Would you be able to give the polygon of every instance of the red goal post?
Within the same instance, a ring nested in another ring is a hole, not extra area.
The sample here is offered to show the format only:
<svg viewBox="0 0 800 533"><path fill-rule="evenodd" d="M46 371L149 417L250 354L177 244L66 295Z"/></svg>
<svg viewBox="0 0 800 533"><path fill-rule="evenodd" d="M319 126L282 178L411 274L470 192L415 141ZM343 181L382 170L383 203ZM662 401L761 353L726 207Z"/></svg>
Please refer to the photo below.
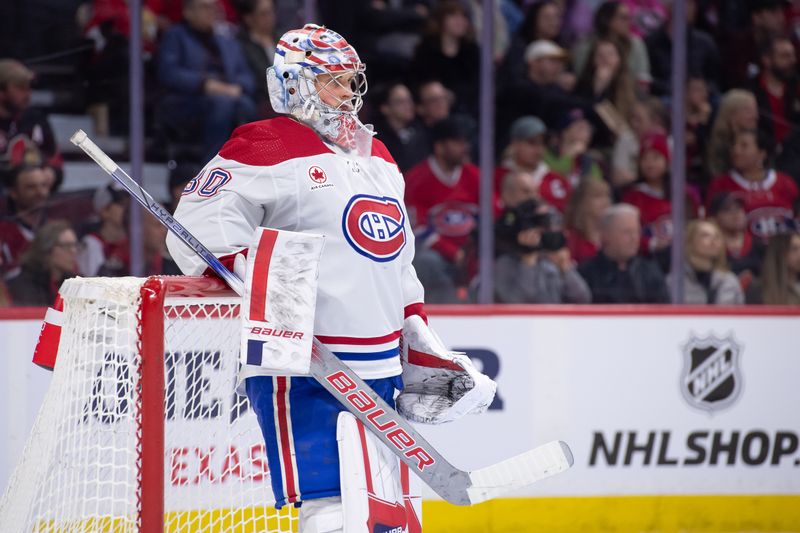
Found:
<svg viewBox="0 0 800 533"><path fill-rule="evenodd" d="M63 285L64 317L58 357L50 385L22 457L0 502L0 530L7 533L36 531L193 532L280 532L297 530L296 512L290 508L275 511L263 439L255 417L246 399L235 393L239 346L239 298L217 279L196 277L155 277L147 278L74 278Z"/></svg>

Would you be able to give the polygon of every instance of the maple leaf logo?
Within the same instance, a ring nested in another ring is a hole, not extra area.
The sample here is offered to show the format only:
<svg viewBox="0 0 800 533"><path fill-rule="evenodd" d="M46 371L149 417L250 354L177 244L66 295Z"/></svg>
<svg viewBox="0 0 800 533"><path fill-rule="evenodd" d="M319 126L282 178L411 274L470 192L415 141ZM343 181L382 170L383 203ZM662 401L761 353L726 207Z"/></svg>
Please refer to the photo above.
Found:
<svg viewBox="0 0 800 533"><path fill-rule="evenodd" d="M312 166L309 170L309 175L310 179L317 183L323 183L327 181L327 177L324 172L320 167L316 166Z"/></svg>

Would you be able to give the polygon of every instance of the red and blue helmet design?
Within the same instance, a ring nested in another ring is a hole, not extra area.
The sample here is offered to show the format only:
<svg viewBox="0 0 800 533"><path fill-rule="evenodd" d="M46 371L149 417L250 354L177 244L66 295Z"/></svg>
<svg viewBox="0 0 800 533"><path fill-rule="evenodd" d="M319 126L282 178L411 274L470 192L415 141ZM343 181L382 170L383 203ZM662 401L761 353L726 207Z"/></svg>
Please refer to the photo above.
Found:
<svg viewBox="0 0 800 533"><path fill-rule="evenodd" d="M333 109L329 110L356 114L363 104L362 98L366 91L366 79L363 75L365 68L356 51L340 34L323 26L308 24L302 28L288 31L279 40L276 46L273 65L267 71L267 81L271 104L276 112L281 113L297 114L304 108L313 105L325 108L326 104L322 103L319 99L314 82L317 75L324 74L336 75L351 72L355 74L352 84L354 96L352 103L345 110Z"/></svg>
<svg viewBox="0 0 800 533"><path fill-rule="evenodd" d="M405 228L406 217L401 204L398 200L390 197L380 197L361 194L352 197L345 208L342 218L342 229L345 239L357 253L377 262L387 262L393 260L400 254L406 243L407 238Z"/></svg>

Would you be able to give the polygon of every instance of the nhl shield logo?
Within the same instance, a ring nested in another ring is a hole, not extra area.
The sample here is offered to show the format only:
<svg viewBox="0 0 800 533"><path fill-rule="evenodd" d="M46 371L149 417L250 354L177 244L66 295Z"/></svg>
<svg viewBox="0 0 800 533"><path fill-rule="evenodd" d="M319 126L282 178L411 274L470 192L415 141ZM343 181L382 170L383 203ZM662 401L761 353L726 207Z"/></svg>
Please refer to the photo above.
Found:
<svg viewBox="0 0 800 533"><path fill-rule="evenodd" d="M684 397L692 407L713 413L727 408L738 399L742 388L742 377L740 366L741 347L736 342L731 334L724 338L718 338L713 334L702 339L693 334L684 347L684 365L681 381L681 391Z"/></svg>

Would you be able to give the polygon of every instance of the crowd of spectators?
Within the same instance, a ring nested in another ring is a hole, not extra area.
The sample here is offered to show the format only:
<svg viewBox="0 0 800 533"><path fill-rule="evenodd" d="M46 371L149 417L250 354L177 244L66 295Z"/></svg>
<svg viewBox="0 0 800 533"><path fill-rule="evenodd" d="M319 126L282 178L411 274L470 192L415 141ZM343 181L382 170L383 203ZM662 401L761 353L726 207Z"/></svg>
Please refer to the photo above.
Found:
<svg viewBox="0 0 800 533"><path fill-rule="evenodd" d="M417 244L415 266L430 303L471 303L477 293L480 171L477 166L480 46L492 46L496 75L495 170L492 177L495 237L494 299L501 303L669 303L671 285L682 278L686 304L800 304L800 67L800 2L774 0L687 0L687 82L684 102L671 98L672 11L670 2L651 0L496 0L494 43L481 43L482 3L476 0L352 0L317 3L319 21L344 34L367 63L370 88L362 119L373 124L406 178L406 201ZM152 157L175 159L167 186L174 198L239 124L273 116L266 94L265 74L282 31L302 23L297 3L274 0L146 0L144 14L147 132L157 146L168 147ZM0 304L45 305L65 276L129 275L128 236L129 199L111 184L100 185L85 204L92 213L62 221L52 206L64 178L64 164L45 113L30 104L32 86L39 82L24 49L16 46L11 58L0 60L0 166L3 195L0 205ZM91 0L75 12L75 40L89 45L73 67L86 83L85 113L105 105L109 133L124 133L127 127L127 48L131 25L125 0ZM178 273L163 243L163 228L144 217L146 273ZM685 265L671 265L672 210L679 201L685 214ZM672 176L670 163L677 147L686 151L682 176ZM670 108L684 105L686 124L670 124ZM685 178L686 196L672 198L671 181ZM685 147L673 146L675 128L684 128Z"/></svg>

